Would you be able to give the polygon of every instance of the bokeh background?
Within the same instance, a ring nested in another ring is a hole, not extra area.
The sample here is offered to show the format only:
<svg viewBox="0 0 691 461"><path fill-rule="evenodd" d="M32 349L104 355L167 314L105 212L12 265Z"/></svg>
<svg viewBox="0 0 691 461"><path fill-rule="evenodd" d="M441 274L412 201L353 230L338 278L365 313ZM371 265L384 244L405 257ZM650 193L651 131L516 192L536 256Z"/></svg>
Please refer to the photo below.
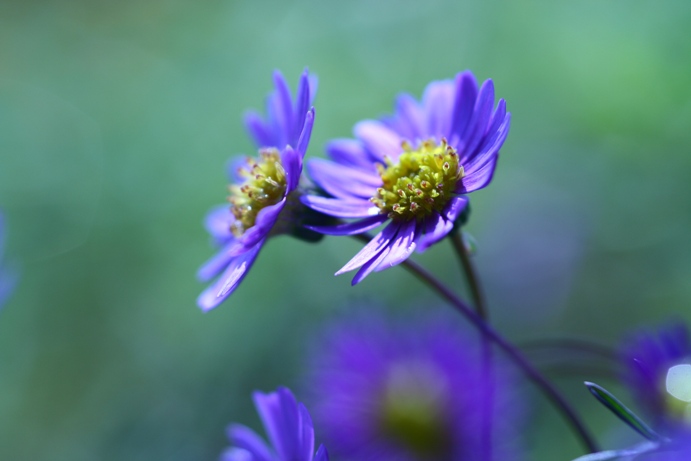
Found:
<svg viewBox="0 0 691 461"><path fill-rule="evenodd" d="M223 427L233 420L260 427L250 399L251 390L290 385L299 394L305 387L305 354L320 325L358 303L377 301L392 312L443 304L403 270L385 270L352 289L349 276L332 277L360 244L328 237L318 246L278 237L268 244L239 290L218 310L202 315L194 301L203 286L195 280L195 269L214 252L200 222L207 210L226 199L225 163L232 154L253 152L240 120L246 108L262 109L273 69L281 69L293 86L305 65L320 78L316 123L309 155L318 157L328 138L349 136L355 121L388 113L401 90L419 96L427 83L470 68L480 79L493 78L514 119L492 186L474 195L470 230L478 244L477 260L497 327L516 341L574 335L614 345L630 327L657 324L670 316L691 320L691 129L691 3L686 0L651 2L630 0L562 2L514 1L237 1L190 2L154 0L113 2L5 1L0 4L0 208L6 213L9 229L7 258L22 269L19 286L0 316L0 460L214 460L227 444ZM528 460L567 460L580 454L580 448L554 411L535 393L528 392L530 419L524 436ZM610 447L619 438L616 420L589 398L581 383L584 378L565 355L551 358L562 366L554 377ZM417 258L455 285L460 274L445 242ZM604 376L602 383L616 390L618 385Z"/></svg>

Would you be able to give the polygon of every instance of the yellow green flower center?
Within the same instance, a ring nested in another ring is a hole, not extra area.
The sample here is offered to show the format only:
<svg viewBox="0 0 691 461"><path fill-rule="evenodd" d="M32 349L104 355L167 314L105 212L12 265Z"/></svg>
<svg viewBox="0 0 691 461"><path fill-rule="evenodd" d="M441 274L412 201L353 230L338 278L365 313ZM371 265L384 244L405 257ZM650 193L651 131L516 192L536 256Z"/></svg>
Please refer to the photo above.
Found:
<svg viewBox="0 0 691 461"><path fill-rule="evenodd" d="M237 237L241 236L245 231L255 225L257 215L264 208L275 204L284 198L286 187L286 173L280 162L279 152L273 147L259 150L259 159L247 158L246 164L238 170L238 174L246 180L241 184L233 184L229 186L231 210L235 218L230 231Z"/></svg>
<svg viewBox="0 0 691 461"><path fill-rule="evenodd" d="M684 424L691 425L691 364L685 363L670 367L667 372L664 383L664 399L668 415Z"/></svg>
<svg viewBox="0 0 691 461"><path fill-rule="evenodd" d="M385 436L403 445L424 459L438 459L442 453L448 453L448 448L451 442L448 432L444 410L443 395L449 390L444 388L444 380L437 370L424 363L400 363L393 367L389 371L381 400L380 428Z"/></svg>
<svg viewBox="0 0 691 461"><path fill-rule="evenodd" d="M407 140L402 143L403 152L395 163L388 158L385 159L386 165L377 165L383 184L377 191L377 195L370 200L391 218L407 221L413 219L421 219L435 212L441 212L451 197L458 182L464 175L463 167L459 165L459 157L455 149L448 144L445 138L440 143L430 140L421 142L415 150Z"/></svg>

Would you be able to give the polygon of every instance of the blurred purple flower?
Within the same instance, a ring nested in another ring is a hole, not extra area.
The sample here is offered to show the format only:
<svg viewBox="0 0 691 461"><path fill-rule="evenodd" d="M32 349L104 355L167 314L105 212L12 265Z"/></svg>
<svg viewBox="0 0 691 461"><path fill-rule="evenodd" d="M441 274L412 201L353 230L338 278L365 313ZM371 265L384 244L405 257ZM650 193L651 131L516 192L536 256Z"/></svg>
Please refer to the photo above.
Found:
<svg viewBox="0 0 691 461"><path fill-rule="evenodd" d="M7 268L3 263L3 258L6 232L5 231L5 220L3 214L0 212L0 309L3 306L11 294L16 283L16 277L15 273Z"/></svg>
<svg viewBox="0 0 691 461"><path fill-rule="evenodd" d="M313 371L308 382L313 394L312 412L332 453L340 458L361 461L414 461L418 460L457 461L489 459L507 461L520 458L515 442L522 429L517 423L522 407L521 399L512 399L509 392L516 385L500 356L494 356L493 373L489 375L483 369L479 347L453 320L445 316L426 315L404 320L391 320L372 311L326 329L319 344L314 348ZM492 456L488 459L485 443L489 423L491 428ZM488 405L487 389L492 389L493 404Z"/></svg>
<svg viewBox="0 0 691 461"><path fill-rule="evenodd" d="M388 225L348 263L336 275L359 268L352 284L358 283L374 270L381 270L402 263L416 248L420 253L447 235L469 201L464 195L484 187L491 181L500 149L509 131L510 117L502 98L494 110L494 86L491 80L485 81L479 91L474 75L468 71L457 75L455 81L436 81L428 85L420 103L407 93L398 97L395 115L379 121L365 119L354 126L355 139L336 139L327 144L327 152L333 160L314 159L307 164L310 177L332 198L307 195L302 198L304 203L315 210L339 218L352 218L356 221L332 227L316 226L311 229L330 235L351 235L369 231L388 221Z"/></svg>
<svg viewBox="0 0 691 461"><path fill-rule="evenodd" d="M221 457L221 461L328 461L328 453L322 444L314 454L314 431L311 418L305 406L297 401L288 388L279 387L276 392L267 394L255 392L253 396L256 407L271 443L272 449L253 431L245 426L236 424L232 425L228 428L228 435L234 447L228 449Z"/></svg>
<svg viewBox="0 0 691 461"><path fill-rule="evenodd" d="M250 113L245 117L246 126L259 149L259 158L240 158L230 163L229 172L231 182L229 199L231 206L221 206L214 209L206 216L205 225L217 246L221 247L218 253L204 264L198 271L198 278L203 281L209 281L223 272L197 299L198 304L205 312L216 307L235 290L251 267L264 243L269 237L286 233L299 233L300 222L299 209L304 208L300 203L298 190L302 169L303 160L310 138L314 120L314 108L310 109L317 81L309 77L307 70L302 74L294 102L282 74L277 71L274 75L275 89L267 99L267 116L265 120L255 113Z"/></svg>
<svg viewBox="0 0 691 461"><path fill-rule="evenodd" d="M680 365L687 365L691 369L691 342L686 325L674 323L665 326L656 331L641 331L629 337L622 345L620 354L626 369L621 379L629 388L636 402L643 410L659 431L670 433L681 431L685 432L691 429L691 407L689 403L673 396L667 386L667 378L671 368ZM691 374L687 379L689 389L691 389Z"/></svg>

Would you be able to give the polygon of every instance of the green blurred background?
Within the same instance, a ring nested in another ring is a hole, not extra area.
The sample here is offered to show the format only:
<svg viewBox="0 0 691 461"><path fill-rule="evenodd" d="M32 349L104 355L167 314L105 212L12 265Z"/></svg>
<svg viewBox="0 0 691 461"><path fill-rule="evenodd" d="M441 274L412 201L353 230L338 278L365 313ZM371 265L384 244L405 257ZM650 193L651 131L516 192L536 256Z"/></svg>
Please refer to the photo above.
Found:
<svg viewBox="0 0 691 461"><path fill-rule="evenodd" d="M302 390L306 344L323 321L366 299L381 302L393 309L441 304L437 298L399 269L384 271L351 289L349 276L331 276L358 249L358 243L330 238L315 246L281 237L270 241L239 290L218 310L203 315L194 304L203 286L195 280L195 270L213 252L201 223L206 210L226 199L225 161L234 153L253 153L240 119L247 108L262 109L273 69L281 69L293 87L305 65L320 78L316 123L309 155L316 156L329 138L349 136L353 122L390 112L395 95L404 90L419 97L427 83L470 68L480 79L493 78L514 119L492 187L473 195L473 214L469 227L478 242L477 258L497 327L516 340L570 334L615 344L628 327L656 324L672 315L691 320L691 212L691 1L644 2L634 0L554 2L496 0L481 2L316 1L192 2L153 0L112 2L0 2L0 205L9 223L8 258L21 266L21 284L0 316L0 460L214 460L227 444L223 427L233 420L259 427L249 395L253 389L271 390L281 383ZM531 460L567 460L581 453L565 426L534 392L525 444ZM610 447L619 439L616 421L587 396L576 373L557 379ZM446 242L417 258L452 282L459 276Z"/></svg>

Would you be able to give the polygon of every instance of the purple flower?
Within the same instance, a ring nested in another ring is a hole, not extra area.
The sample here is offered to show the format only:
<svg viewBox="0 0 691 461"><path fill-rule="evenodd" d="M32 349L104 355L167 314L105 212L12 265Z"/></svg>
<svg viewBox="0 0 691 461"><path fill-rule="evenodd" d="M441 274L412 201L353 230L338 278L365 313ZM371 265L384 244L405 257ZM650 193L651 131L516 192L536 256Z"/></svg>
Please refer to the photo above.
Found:
<svg viewBox="0 0 691 461"><path fill-rule="evenodd" d="M16 283L16 277L15 273L5 267L2 261L4 251L5 235L5 230L4 217L2 213L0 213L0 309L2 307L9 297Z"/></svg>
<svg viewBox="0 0 691 461"><path fill-rule="evenodd" d="M235 424L228 427L228 435L234 446L226 451L221 457L221 461L328 461L328 453L322 444L314 454L314 431L311 418L305 406L297 401L288 388L279 387L276 392L265 394L256 391L253 396L256 407L270 440L272 448L268 447L262 439L254 431L244 426Z"/></svg>
<svg viewBox="0 0 691 461"><path fill-rule="evenodd" d="M305 71L301 77L294 102L283 76L278 72L274 73L275 89L269 96L267 103L267 116L265 120L255 113L246 115L246 126L259 149L259 158L240 158L231 162L229 170L231 181L229 201L232 205L217 207L206 216L205 225L220 251L200 268L197 275L203 281L209 281L223 272L198 298L197 303L205 312L216 307L234 291L251 267L264 243L271 236L288 233L300 234L301 218L301 208L299 186L303 160L309 142L314 120L314 108L310 109L317 82Z"/></svg>
<svg viewBox="0 0 691 461"><path fill-rule="evenodd" d="M665 326L657 331L641 331L628 338L621 348L620 356L625 366L623 381L629 388L636 402L651 420L658 430L666 433L687 432L691 429L691 395L687 398L676 391L679 387L683 395L684 388L691 392L691 342L687 328L682 324L675 324ZM688 373L684 373L685 367Z"/></svg>
<svg viewBox="0 0 691 461"><path fill-rule="evenodd" d="M467 71L457 75L455 81L439 81L428 84L420 103L407 93L398 97L395 115L379 121L366 120L354 125L355 139L338 139L328 143L327 152L332 160L313 159L308 164L308 171L313 180L332 198L305 195L302 201L313 209L335 217L356 220L333 227L315 226L312 230L332 235L351 235L369 231L388 221L388 225L348 263L336 275L359 268L352 284L358 283L374 270L382 270L402 262L416 249L421 252L447 235L469 202L465 194L483 188L491 181L500 149L509 131L510 117L502 98L494 109L494 87L491 80L485 81L479 90L473 74Z"/></svg>
<svg viewBox="0 0 691 461"><path fill-rule="evenodd" d="M478 345L451 319L445 316L427 315L405 319L388 319L374 312L364 313L352 320L336 324L326 330L313 361L313 374L308 382L314 396L310 407L332 453L342 459L382 461L449 460L457 461L494 459L505 461L518 459L518 452L513 441L521 430L517 422L521 400L510 400L509 390L515 385L500 356L494 355L493 373L489 375L484 370ZM481 456L487 451L485 444L488 424L491 429L491 458ZM492 389L492 400L488 401L487 389Z"/></svg>

